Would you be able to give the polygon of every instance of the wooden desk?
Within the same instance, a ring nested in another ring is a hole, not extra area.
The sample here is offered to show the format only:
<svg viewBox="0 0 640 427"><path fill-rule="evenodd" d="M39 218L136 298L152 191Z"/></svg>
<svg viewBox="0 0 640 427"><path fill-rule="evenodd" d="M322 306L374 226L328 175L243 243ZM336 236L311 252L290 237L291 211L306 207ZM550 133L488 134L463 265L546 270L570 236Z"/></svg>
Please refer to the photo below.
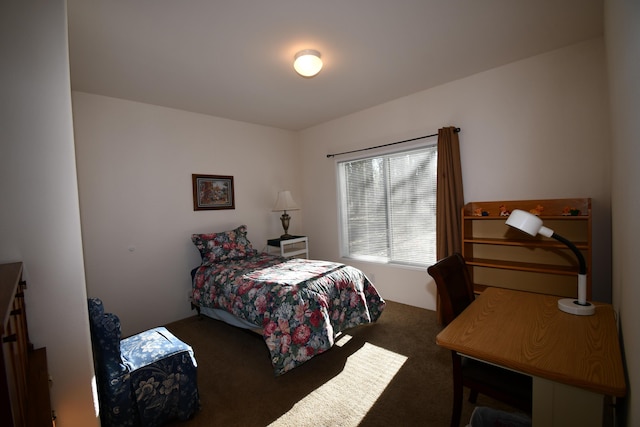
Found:
<svg viewBox="0 0 640 427"><path fill-rule="evenodd" d="M596 313L592 316L576 316L562 312L556 307L559 297L497 288L488 288L461 314L436 337L437 344L465 355L533 376L533 426L602 426L603 396L623 397L627 392L614 311L610 304L596 303Z"/></svg>

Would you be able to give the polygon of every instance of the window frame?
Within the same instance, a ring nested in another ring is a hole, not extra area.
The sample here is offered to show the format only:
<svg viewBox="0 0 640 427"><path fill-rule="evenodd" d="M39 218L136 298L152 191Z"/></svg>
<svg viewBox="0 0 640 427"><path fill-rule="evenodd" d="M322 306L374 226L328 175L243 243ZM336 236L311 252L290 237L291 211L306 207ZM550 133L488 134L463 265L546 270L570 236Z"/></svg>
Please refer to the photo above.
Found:
<svg viewBox="0 0 640 427"><path fill-rule="evenodd" d="M343 201L344 193L343 188L346 183L341 177L342 172L341 163L358 161L397 154L429 148L435 148L436 155L434 168L435 166L434 178L437 179L437 141L415 143L401 148L395 147L387 147L369 150L366 154L361 152L351 154L335 160L336 191L339 253L341 258L362 262L367 262L382 265L388 265L416 269L425 269L436 261L435 254L435 248L436 244L434 240L434 258L432 261L416 262L406 262L393 259L389 257L382 257L367 255L354 256L347 251L348 245L348 224L343 224ZM388 218L389 205L388 203L387 208L387 216ZM434 190L434 197L436 197L436 190ZM434 215L434 227L435 225L435 213ZM434 189L437 185L437 180L434 187Z"/></svg>

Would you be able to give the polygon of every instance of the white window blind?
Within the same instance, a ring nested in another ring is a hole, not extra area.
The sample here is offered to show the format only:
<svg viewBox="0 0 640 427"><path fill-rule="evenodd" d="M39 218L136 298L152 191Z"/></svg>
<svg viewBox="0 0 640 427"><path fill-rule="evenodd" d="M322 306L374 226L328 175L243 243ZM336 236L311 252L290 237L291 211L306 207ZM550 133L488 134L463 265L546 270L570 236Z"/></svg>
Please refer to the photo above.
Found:
<svg viewBox="0 0 640 427"><path fill-rule="evenodd" d="M391 154L379 155L361 159L338 162L342 256L378 262L408 264L424 266L433 264L436 260L436 245L435 241L436 223L436 199L437 145L429 146Z"/></svg>

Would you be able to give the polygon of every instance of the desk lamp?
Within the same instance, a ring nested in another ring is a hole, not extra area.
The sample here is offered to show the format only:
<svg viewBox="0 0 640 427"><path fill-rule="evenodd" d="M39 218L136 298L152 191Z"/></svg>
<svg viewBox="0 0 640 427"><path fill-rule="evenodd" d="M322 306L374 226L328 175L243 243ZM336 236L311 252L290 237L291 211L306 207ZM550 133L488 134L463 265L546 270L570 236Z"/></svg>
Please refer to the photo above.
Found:
<svg viewBox="0 0 640 427"><path fill-rule="evenodd" d="M288 234L288 230L291 216L287 214L287 211L296 210L300 209L297 204L296 204L291 195L290 191L286 190L278 193L276 204L272 211L284 211L280 218L284 230L284 234L280 236L283 239L287 239L293 237Z"/></svg>
<svg viewBox="0 0 640 427"><path fill-rule="evenodd" d="M543 221L538 217L530 213L517 209L512 211L505 224L533 236L540 235L558 240L567 246L575 254L578 259L579 264L578 285L578 299L566 298L558 300L558 307L561 311L576 315L591 315L595 313L595 306L586 301L587 286L586 271L586 264L583 255L573 243L543 225Z"/></svg>

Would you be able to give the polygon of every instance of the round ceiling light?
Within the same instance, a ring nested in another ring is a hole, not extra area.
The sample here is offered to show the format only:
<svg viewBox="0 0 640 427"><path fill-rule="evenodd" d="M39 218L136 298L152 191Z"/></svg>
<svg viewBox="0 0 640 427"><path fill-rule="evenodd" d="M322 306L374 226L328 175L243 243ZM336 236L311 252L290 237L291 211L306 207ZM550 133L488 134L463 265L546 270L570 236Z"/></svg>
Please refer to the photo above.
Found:
<svg viewBox="0 0 640 427"><path fill-rule="evenodd" d="M323 65L321 58L320 52L310 49L306 49L297 53L294 57L294 68L298 74L304 77L312 77L319 73Z"/></svg>

